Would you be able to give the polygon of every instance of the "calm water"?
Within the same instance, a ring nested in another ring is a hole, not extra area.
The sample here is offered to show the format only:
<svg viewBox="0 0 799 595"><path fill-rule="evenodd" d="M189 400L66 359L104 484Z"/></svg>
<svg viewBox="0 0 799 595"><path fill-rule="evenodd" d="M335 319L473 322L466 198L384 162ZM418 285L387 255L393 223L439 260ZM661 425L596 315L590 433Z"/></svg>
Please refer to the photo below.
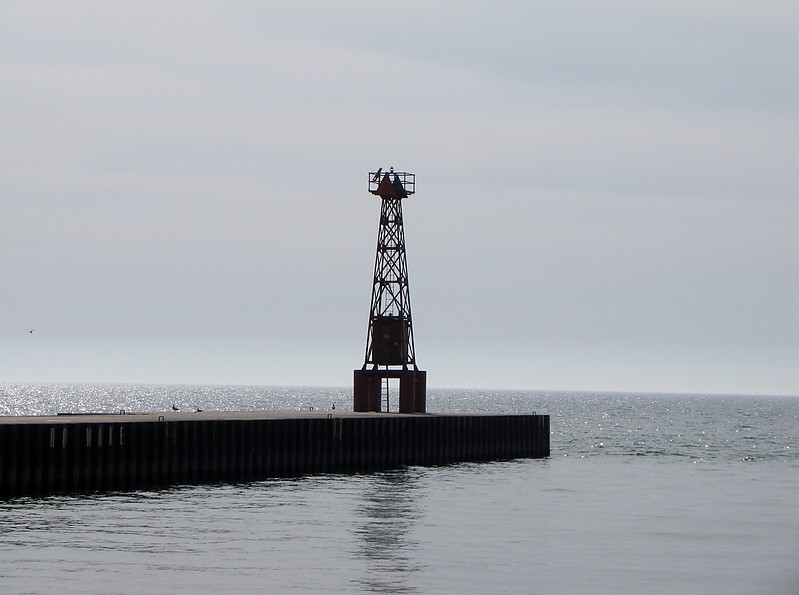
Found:
<svg viewBox="0 0 799 595"><path fill-rule="evenodd" d="M403 470L353 476L328 475L227 486L180 487L162 491L0 501L0 593L376 592L381 593L799 593L799 398L466 391L435 391L428 396L430 411L549 412L552 416L552 458ZM167 410L173 402L183 409L265 409L350 408L350 390L248 387L0 385L0 414L13 415L68 411Z"/></svg>

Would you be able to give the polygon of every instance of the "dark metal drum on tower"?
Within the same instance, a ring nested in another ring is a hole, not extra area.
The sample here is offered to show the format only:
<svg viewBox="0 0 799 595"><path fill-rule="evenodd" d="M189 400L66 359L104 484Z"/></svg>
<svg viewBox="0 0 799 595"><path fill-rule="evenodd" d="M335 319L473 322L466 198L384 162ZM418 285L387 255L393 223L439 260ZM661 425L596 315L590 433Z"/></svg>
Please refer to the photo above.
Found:
<svg viewBox="0 0 799 595"><path fill-rule="evenodd" d="M426 372L418 369L416 362L407 267L402 209L402 200L415 193L415 174L391 170L385 174L382 169L369 173L369 192L381 198L381 209L366 349L363 368L354 371L354 411L389 411L388 387L390 379L399 379L399 413L424 413L426 409Z"/></svg>

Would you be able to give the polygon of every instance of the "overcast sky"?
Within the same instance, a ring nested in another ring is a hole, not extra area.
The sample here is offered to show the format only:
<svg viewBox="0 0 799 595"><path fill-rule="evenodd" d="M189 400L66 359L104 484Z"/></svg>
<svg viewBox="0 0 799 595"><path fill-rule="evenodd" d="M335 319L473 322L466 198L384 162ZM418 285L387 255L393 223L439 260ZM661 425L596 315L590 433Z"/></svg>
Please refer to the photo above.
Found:
<svg viewBox="0 0 799 595"><path fill-rule="evenodd" d="M417 359L433 387L799 394L799 117L799 9L794 1L679 0L503 1L40 2L25 0L0 6L0 381L117 382L348 386L363 362L380 201L367 192L367 171L389 166L417 173L417 194L403 202Z"/></svg>

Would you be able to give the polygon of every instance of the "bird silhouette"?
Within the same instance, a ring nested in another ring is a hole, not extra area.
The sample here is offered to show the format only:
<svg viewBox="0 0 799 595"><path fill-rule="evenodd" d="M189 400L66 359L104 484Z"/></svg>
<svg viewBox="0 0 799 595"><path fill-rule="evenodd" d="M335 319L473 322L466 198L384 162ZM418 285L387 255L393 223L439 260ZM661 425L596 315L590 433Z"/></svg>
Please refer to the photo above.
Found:
<svg viewBox="0 0 799 595"><path fill-rule="evenodd" d="M29 332L31 334L34 332L32 328Z"/></svg>
<svg viewBox="0 0 799 595"><path fill-rule="evenodd" d="M175 411L179 411L179 409L173 402L172 406L172 410Z"/></svg>

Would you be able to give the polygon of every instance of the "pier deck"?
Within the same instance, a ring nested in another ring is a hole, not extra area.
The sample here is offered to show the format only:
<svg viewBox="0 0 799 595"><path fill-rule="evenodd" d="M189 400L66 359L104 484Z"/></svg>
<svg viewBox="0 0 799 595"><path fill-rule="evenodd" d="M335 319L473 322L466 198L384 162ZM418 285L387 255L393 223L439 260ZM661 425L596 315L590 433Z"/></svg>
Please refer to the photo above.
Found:
<svg viewBox="0 0 799 595"><path fill-rule="evenodd" d="M360 413L319 410L283 412L202 412L96 413L22 417L0 417L0 497L112 490L131 490L172 485L250 481L275 477L315 473L353 473L411 465L434 465L456 462L516 458L536 458L550 456L549 415L433 414Z"/></svg>

